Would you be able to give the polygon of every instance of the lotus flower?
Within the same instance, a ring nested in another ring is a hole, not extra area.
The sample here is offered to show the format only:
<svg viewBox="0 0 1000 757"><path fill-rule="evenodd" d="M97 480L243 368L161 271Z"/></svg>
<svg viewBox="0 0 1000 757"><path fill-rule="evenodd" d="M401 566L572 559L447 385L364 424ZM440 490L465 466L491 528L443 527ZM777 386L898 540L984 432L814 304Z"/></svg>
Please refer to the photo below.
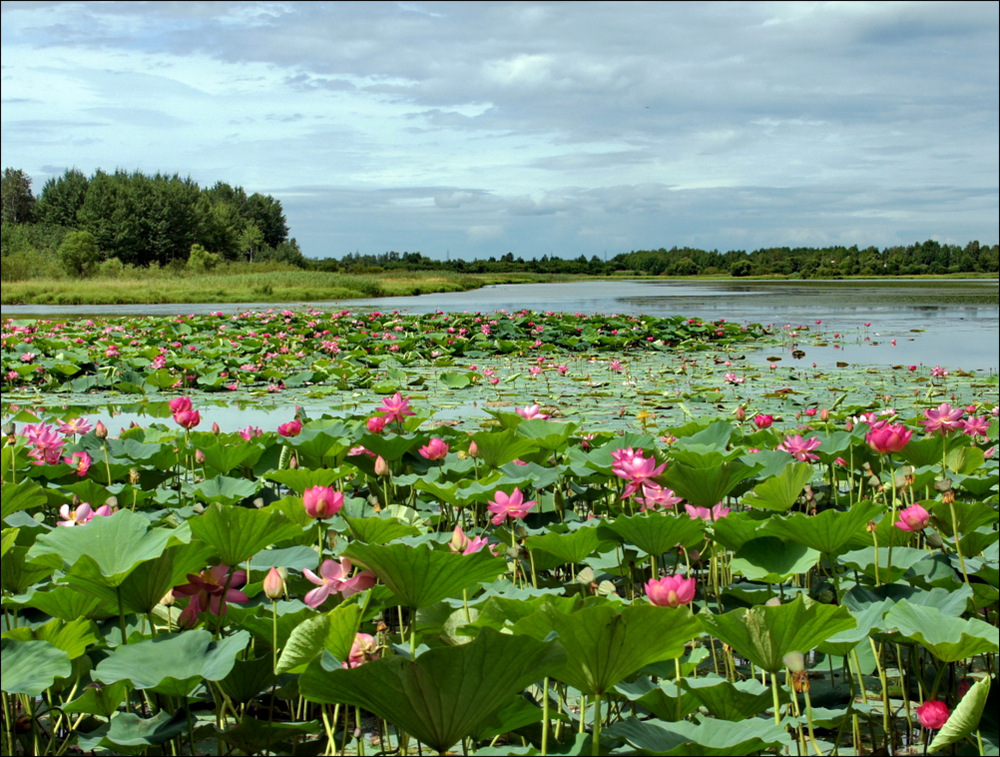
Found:
<svg viewBox="0 0 1000 757"><path fill-rule="evenodd" d="M921 531L927 527L929 522L930 516L929 512L919 504L915 504L902 510L899 514L900 520L895 522L893 525L901 530L910 532Z"/></svg>
<svg viewBox="0 0 1000 757"><path fill-rule="evenodd" d="M433 461L440 460L446 457L449 451L449 445L441 439L436 437L430 439L426 445L420 447L418 451L421 456L428 460Z"/></svg>
<svg viewBox="0 0 1000 757"><path fill-rule="evenodd" d="M921 422L929 433L939 432L945 434L962 428L962 420L964 413L963 408L953 408L947 403L942 403L935 409L930 409L923 411L926 419Z"/></svg>
<svg viewBox="0 0 1000 757"><path fill-rule="evenodd" d="M885 424L871 430L866 435L866 441L873 450L881 454L888 454L900 452L911 440L912 432L903 425L893 425Z"/></svg>
<svg viewBox="0 0 1000 757"><path fill-rule="evenodd" d="M801 435L792 435L787 437L777 448L790 454L800 461L807 462L819 460L818 455L813 454L812 451L819 447L822 441L817 437L813 437L807 440Z"/></svg>
<svg viewBox="0 0 1000 757"><path fill-rule="evenodd" d="M525 407L516 409L516 413L527 420L538 419L546 419L550 416L541 412L540 405L536 403Z"/></svg>
<svg viewBox="0 0 1000 757"><path fill-rule="evenodd" d="M279 434L284 437L292 437L297 436L301 433L302 427L302 422L297 418L287 423L279 425L277 430Z"/></svg>
<svg viewBox="0 0 1000 757"><path fill-rule="evenodd" d="M357 633L349 654L348 660L342 664L344 668L355 668L377 657L378 644L374 637L365 633Z"/></svg>
<svg viewBox="0 0 1000 757"><path fill-rule="evenodd" d="M679 606L688 604L694 599L696 591L696 582L694 578L684 578L674 575L656 579L650 579L645 586L646 596L652 604L657 606L675 608Z"/></svg>
<svg viewBox="0 0 1000 757"><path fill-rule="evenodd" d="M685 509L691 519L699 518L706 521L715 521L727 516L732 509L725 507L722 503L718 503L710 509L706 507L696 506L685 504Z"/></svg>
<svg viewBox="0 0 1000 757"><path fill-rule="evenodd" d="M304 577L318 587L307 593L303 599L305 604L315 609L324 603L331 595L341 593L345 598L370 588L375 585L376 577L371 571L364 570L351 578L352 565L349 559L343 558L339 563L332 560L326 560L321 564L319 575L307 569L303 570Z"/></svg>
<svg viewBox="0 0 1000 757"><path fill-rule="evenodd" d="M930 700L915 708L920 722L923 727L928 729L935 730L942 728L947 721L950 715L949 709L945 703L937 700Z"/></svg>
<svg viewBox="0 0 1000 757"><path fill-rule="evenodd" d="M398 391L392 397L383 399L381 405L377 410L383 413L386 423L397 421L402 423L405 417L416 415L409 407L409 398L403 398Z"/></svg>
<svg viewBox="0 0 1000 757"><path fill-rule="evenodd" d="M509 495L499 490L495 492L494 500L491 500L487 508L490 512L495 513L491 523L498 526L508 518L515 519L523 519L531 508L538 503L534 500L526 502L523 499L523 495L518 487Z"/></svg>
<svg viewBox="0 0 1000 757"><path fill-rule="evenodd" d="M331 487L315 486L303 492L303 505L310 518L325 519L333 516L343 507L344 495Z"/></svg>
<svg viewBox="0 0 1000 757"><path fill-rule="evenodd" d="M174 597L190 597L189 603L178 618L178 624L184 628L192 628L197 622L198 615L203 611L208 611L217 616L225 615L227 611L227 602L243 603L249 601L247 595L237 589L246 583L246 572L242 570L235 570L230 578L228 565L220 564L210 569L204 570L197 574L187 574L190 583L173 588Z"/></svg>

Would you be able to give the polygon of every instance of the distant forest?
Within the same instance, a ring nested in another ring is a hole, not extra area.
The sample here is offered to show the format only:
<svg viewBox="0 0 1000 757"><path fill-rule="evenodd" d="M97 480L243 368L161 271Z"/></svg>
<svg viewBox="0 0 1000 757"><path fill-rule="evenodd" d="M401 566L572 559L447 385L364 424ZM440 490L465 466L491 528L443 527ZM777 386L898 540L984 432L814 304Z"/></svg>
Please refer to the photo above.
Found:
<svg viewBox="0 0 1000 757"><path fill-rule="evenodd" d="M88 177L74 168L47 181L36 199L26 172L7 167L2 177L2 231L0 241L3 281L64 275L80 277L120 275L125 269L166 268L178 273L207 271L227 262L280 263L303 269L373 274L397 270L469 273L512 273L680 276L768 276L818 278L1000 272L1000 246L972 241L963 247L930 240L892 247L779 247L721 252L687 247L623 252L605 260L596 256L523 258L509 252L501 256L469 261L458 258L437 261L418 252L389 251L378 255L352 253L321 259L306 258L290 234L280 201L221 182L206 189L176 175L99 171Z"/></svg>

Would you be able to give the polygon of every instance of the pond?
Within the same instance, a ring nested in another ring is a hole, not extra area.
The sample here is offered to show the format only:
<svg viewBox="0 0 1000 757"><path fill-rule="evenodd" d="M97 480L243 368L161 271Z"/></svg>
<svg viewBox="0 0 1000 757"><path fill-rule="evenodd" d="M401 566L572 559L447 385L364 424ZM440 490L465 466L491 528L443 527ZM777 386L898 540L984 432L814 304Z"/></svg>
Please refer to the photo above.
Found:
<svg viewBox="0 0 1000 757"><path fill-rule="evenodd" d="M804 327L828 336L805 347L790 339L783 349L785 361L829 366L844 362L859 365L939 365L952 369L996 371L1000 366L1000 282L993 280L718 281L597 280L563 283L499 285L466 292L430 294L420 296L300 303L322 309L399 311L404 313L513 311L522 309L593 313L619 313L663 316L680 314L704 319L769 324L776 329ZM116 306L14 306L2 308L5 317L55 317L189 314L299 307L293 304L253 303ZM774 354L770 348L748 357L764 364Z"/></svg>

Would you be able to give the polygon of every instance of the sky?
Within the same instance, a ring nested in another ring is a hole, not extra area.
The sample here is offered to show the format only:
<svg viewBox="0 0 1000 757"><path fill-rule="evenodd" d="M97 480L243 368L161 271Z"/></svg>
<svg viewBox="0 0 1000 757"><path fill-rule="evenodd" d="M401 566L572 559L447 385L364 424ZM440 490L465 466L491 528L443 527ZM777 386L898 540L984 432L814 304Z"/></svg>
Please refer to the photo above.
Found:
<svg viewBox="0 0 1000 757"><path fill-rule="evenodd" d="M1000 31L1000 4L993 2L653 2L3 2L0 29L2 166L26 170L38 195L46 181L70 168L177 173L207 187L221 181L280 200L292 234L308 257L414 251L436 258L608 256L632 250L689 246L720 251L778 246L891 245L921 241L997 243L1000 232Z"/></svg>

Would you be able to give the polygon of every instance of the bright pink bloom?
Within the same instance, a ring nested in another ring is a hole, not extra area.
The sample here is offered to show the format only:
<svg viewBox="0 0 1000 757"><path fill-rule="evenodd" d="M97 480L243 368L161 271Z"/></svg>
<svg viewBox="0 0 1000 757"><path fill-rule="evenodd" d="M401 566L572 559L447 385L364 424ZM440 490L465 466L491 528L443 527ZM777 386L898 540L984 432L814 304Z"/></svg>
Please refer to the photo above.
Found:
<svg viewBox="0 0 1000 757"><path fill-rule="evenodd" d="M197 574L187 574L189 583L174 588L172 592L174 597L190 596L190 601L178 618L178 624L183 628L191 628L197 623L198 615L205 610L217 616L226 615L228 602L244 603L250 599L238 588L246 583L246 573L243 569L234 571L230 579L228 565L221 564L209 569L203 570Z"/></svg>
<svg viewBox="0 0 1000 757"><path fill-rule="evenodd" d="M937 730L943 727L947 721L950 715L949 709L945 703L937 700L930 700L915 708L920 722L923 727L932 730Z"/></svg>
<svg viewBox="0 0 1000 757"><path fill-rule="evenodd" d="M179 412L189 411L193 409L192 400L187 396L182 396L171 399L168 404L171 412L175 414Z"/></svg>
<svg viewBox="0 0 1000 757"><path fill-rule="evenodd" d="M813 437L807 441L802 435L792 435L787 437L777 448L790 454L797 459L804 462L814 461L819 459L818 455L813 454L812 451L819 447L822 441L817 437Z"/></svg>
<svg viewBox="0 0 1000 757"><path fill-rule="evenodd" d="M696 591L696 582L694 578L683 578L676 575L655 579L650 579L645 586L645 591L648 599L655 606L675 608L679 606L688 604L694 599Z"/></svg>
<svg viewBox="0 0 1000 757"><path fill-rule="evenodd" d="M383 413L387 423L395 421L402 423L405 417L416 415L409 407L409 398L403 398L398 391L392 397L383 399L382 404L377 410Z"/></svg>
<svg viewBox="0 0 1000 757"><path fill-rule="evenodd" d="M248 425L248 426L238 431L239 435L246 441L249 441L254 438L262 435L262 430L258 427Z"/></svg>
<svg viewBox="0 0 1000 757"><path fill-rule="evenodd" d="M446 457L449 451L449 445L440 438L434 437L429 440L427 444L419 448L418 452L423 457L431 461L441 460Z"/></svg>
<svg viewBox="0 0 1000 757"><path fill-rule="evenodd" d="M370 571L365 570L350 578L352 565L349 559L343 558L339 563L332 560L324 560L320 567L320 572L318 576L309 569L302 570L304 577L318 587L307 593L303 599L304 603L315 609L324 603L331 595L339 593L345 598L374 586L376 582L376 576Z"/></svg>
<svg viewBox="0 0 1000 757"><path fill-rule="evenodd" d="M302 429L302 422L297 418L284 424L280 424L277 429L280 436L287 437L293 437L299 435Z"/></svg>
<svg viewBox="0 0 1000 757"><path fill-rule="evenodd" d="M873 450L881 454L890 454L899 452L910 442L913 432L902 425L893 425L885 424L871 430L866 435L866 441Z"/></svg>
<svg viewBox="0 0 1000 757"><path fill-rule="evenodd" d="M655 458L645 458L641 450L629 456L625 450L618 450L623 453L612 465L612 472L617 476L629 482L622 497L630 497L646 483L651 481L662 474L667 466L665 462L657 466Z"/></svg>
<svg viewBox="0 0 1000 757"><path fill-rule="evenodd" d="M542 413L539 404L535 404L525 407L516 409L517 414L528 420L535 419L545 419L549 418L549 415Z"/></svg>
<svg viewBox="0 0 1000 757"><path fill-rule="evenodd" d="M82 477L86 476L92 461L88 453L84 451L78 451L69 456L64 458L64 462L75 470L77 476Z"/></svg>
<svg viewBox="0 0 1000 757"><path fill-rule="evenodd" d="M200 412L196 410L191 409L187 410L175 411L173 414L174 421L181 427L189 430L199 425L201 421Z"/></svg>
<svg viewBox="0 0 1000 757"><path fill-rule="evenodd" d="M387 419L385 417L376 415L368 418L366 422L366 426L370 433L381 434L383 431L387 423Z"/></svg>
<svg viewBox="0 0 1000 757"><path fill-rule="evenodd" d="M534 500L525 502L522 493L518 487L509 495L499 490L495 492L494 500L490 501L487 509L494 514L491 522L495 525L500 525L506 518L517 519L523 519L531 508L538 503Z"/></svg>
<svg viewBox="0 0 1000 757"><path fill-rule="evenodd" d="M901 530L910 532L917 531L921 531L926 528L929 522L930 516L929 512L919 504L915 504L902 510L899 514L900 520L895 522L894 525Z"/></svg>
<svg viewBox="0 0 1000 757"><path fill-rule="evenodd" d="M331 517L339 512L343 506L344 498L342 493L330 487L315 486L303 492L303 505L308 515L313 518L324 519Z"/></svg>
<svg viewBox="0 0 1000 757"><path fill-rule="evenodd" d="M637 497L636 500L641 506L639 511L655 510L660 507L671 508L680 503L684 500L675 494L671 489L662 487L654 482L646 482L641 485L643 497Z"/></svg>
<svg viewBox="0 0 1000 757"><path fill-rule="evenodd" d="M921 422L929 433L939 432L945 434L962 428L962 419L965 411L961 408L953 408L947 403L942 403L938 408L925 410L924 414L926 419Z"/></svg>
<svg viewBox="0 0 1000 757"><path fill-rule="evenodd" d="M727 516L732 509L724 507L722 503L718 503L710 511L707 507L693 506L689 504L685 504L685 509L691 519L699 518L706 521L715 521Z"/></svg>
<svg viewBox="0 0 1000 757"><path fill-rule="evenodd" d="M93 428L85 418L75 418L67 421L60 421L59 426L59 432L65 436L85 435Z"/></svg>
<svg viewBox="0 0 1000 757"><path fill-rule="evenodd" d="M753 419L755 425L760 429L765 429L769 427L773 424L774 419L772 415L764 414L756 414Z"/></svg>
<svg viewBox="0 0 1000 757"><path fill-rule="evenodd" d="M986 418L980 417L970 417L964 421L963 428L964 433L970 436L980 436L984 438L988 436L989 423Z"/></svg>

